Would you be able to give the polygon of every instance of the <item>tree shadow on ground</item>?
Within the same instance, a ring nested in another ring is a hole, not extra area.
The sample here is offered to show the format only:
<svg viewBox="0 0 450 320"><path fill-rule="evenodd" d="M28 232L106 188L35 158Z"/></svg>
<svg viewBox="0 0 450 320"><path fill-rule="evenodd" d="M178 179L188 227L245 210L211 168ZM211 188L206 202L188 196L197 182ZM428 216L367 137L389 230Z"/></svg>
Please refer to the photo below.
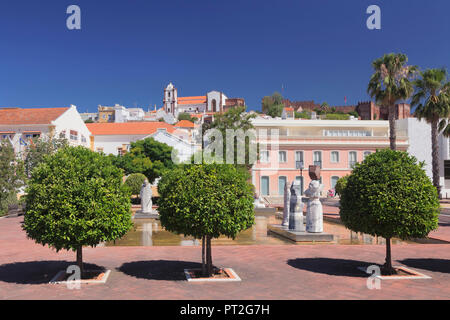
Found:
<svg viewBox="0 0 450 320"><path fill-rule="evenodd" d="M369 263L365 261L349 260L343 259L321 258L298 258L296 259L291 259L287 261L287 264L295 268L312 272L325 274L330 275L338 276L361 277L368 277L369 275L363 271L359 270L358 267L362 267L366 268L370 265L374 265L376 263Z"/></svg>
<svg viewBox="0 0 450 320"><path fill-rule="evenodd" d="M398 262L400 262L408 267L421 269L426 270L433 272L450 273L450 260L444 259L422 259L419 258L415 259L405 259Z"/></svg>
<svg viewBox="0 0 450 320"><path fill-rule="evenodd" d="M32 261L28 262L19 262L0 265L0 282L4 282L22 284L41 284L48 283L59 271L67 270L68 266L77 264L75 262L63 261ZM94 264L84 263L84 270L106 270L104 268Z"/></svg>
<svg viewBox="0 0 450 320"><path fill-rule="evenodd" d="M153 261L138 261L126 263L116 269L126 274L137 278L141 278L151 280L175 280L177 281L186 280L184 269L201 269L201 263L181 261L159 260Z"/></svg>

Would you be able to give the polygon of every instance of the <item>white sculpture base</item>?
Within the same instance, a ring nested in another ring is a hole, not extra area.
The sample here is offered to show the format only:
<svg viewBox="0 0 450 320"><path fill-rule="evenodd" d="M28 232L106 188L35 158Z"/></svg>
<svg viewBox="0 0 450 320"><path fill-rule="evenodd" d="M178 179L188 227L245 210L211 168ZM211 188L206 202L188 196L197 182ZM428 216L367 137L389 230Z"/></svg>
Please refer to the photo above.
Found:
<svg viewBox="0 0 450 320"><path fill-rule="evenodd" d="M322 205L319 199L315 198L315 199L311 201L311 199L308 205L308 207L306 217L306 231L312 233L322 233L323 231L323 210Z"/></svg>
<svg viewBox="0 0 450 320"><path fill-rule="evenodd" d="M137 211L134 216L134 219L159 219L159 213L155 210L150 211L152 212L147 212Z"/></svg>

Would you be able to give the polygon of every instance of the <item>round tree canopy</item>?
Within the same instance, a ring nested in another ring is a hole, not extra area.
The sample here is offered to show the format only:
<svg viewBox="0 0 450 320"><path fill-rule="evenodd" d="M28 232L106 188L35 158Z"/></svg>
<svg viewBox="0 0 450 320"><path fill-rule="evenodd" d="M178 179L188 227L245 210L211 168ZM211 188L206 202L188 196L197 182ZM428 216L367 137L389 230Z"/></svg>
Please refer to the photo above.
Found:
<svg viewBox="0 0 450 320"><path fill-rule="evenodd" d="M388 150L381 150L369 156L361 163L356 165L352 173L348 178L340 196L340 216L346 227L354 231L387 238L397 237L403 239L424 237L438 226L439 204L437 191L423 169L424 163L417 163L417 159L405 152Z"/></svg>
<svg viewBox="0 0 450 320"><path fill-rule="evenodd" d="M130 206L130 195L122 182L123 171L111 164L110 158L82 147L67 147L50 156L46 156L43 162L34 169L26 193L26 210L23 227L29 237L39 243L53 247L58 251L62 249L75 250L81 246L95 246L103 241L109 241L122 237L132 226Z"/></svg>
<svg viewBox="0 0 450 320"><path fill-rule="evenodd" d="M210 236L214 238L224 235L233 238L241 231L247 229L253 225L254 221L253 190L251 185L247 182L245 174L239 171L232 165L204 164L200 165L183 165L165 174L159 182L158 189L160 196L159 209L161 224L169 231L192 236L199 239L204 236Z"/></svg>

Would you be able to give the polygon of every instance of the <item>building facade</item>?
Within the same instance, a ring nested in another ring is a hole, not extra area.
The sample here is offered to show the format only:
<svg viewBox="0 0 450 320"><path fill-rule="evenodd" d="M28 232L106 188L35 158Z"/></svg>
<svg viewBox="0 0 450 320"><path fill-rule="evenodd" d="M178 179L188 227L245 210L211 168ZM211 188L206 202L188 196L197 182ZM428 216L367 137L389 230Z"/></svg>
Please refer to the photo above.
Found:
<svg viewBox="0 0 450 320"><path fill-rule="evenodd" d="M233 98L229 99L224 93L217 91L211 91L201 96L179 97L176 87L171 82L164 90L163 108L166 113L172 114L176 119L180 113L210 113L223 112L232 107L240 105L245 105L244 99L240 98Z"/></svg>
<svg viewBox="0 0 450 320"><path fill-rule="evenodd" d="M282 120L258 118L253 120L253 124L257 132L257 140L260 145L260 154L259 159L252 168L252 179L257 195L269 197L281 197L284 193L284 185L295 180L301 185L302 192L307 189L310 182L308 171L309 165L317 165L321 167L321 179L324 186L324 197L329 189L333 189L338 179L351 173L353 166L378 149L389 148L389 121L337 120ZM408 138L399 134L396 139L399 150L408 150Z"/></svg>
<svg viewBox="0 0 450 320"><path fill-rule="evenodd" d="M163 122L130 122L126 123L88 123L87 126L92 134L90 149L97 152L102 152L106 154L121 155L127 153L130 149L131 143L148 138L153 138L157 141L167 144L177 150L178 157L180 161L184 161L188 160L198 147L192 140L189 132Z"/></svg>
<svg viewBox="0 0 450 320"><path fill-rule="evenodd" d="M10 108L0 109L0 138L11 142L16 152L23 152L32 138L43 138L54 137L67 139L70 145L78 146L79 145L89 147L91 134L77 110L76 106L72 105L71 107L63 108L34 108L30 109L14 108Z"/></svg>
<svg viewBox="0 0 450 320"><path fill-rule="evenodd" d="M409 140L408 152L412 155L416 157L418 161L423 162L425 166L424 168L428 176L432 182L433 177L432 170L432 158L431 135L431 125L424 120L420 120L416 118L410 118L406 119L396 120L397 134L406 135ZM439 171L441 190L441 195L444 199L450 197L450 138L445 137L440 133L438 137L439 153Z"/></svg>

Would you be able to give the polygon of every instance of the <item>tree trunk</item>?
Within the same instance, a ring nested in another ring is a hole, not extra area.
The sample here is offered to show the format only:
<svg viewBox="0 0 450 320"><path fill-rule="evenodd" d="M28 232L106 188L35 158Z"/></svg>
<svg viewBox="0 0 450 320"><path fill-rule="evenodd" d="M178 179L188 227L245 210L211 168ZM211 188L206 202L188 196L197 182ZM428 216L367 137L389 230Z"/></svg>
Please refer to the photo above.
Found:
<svg viewBox="0 0 450 320"><path fill-rule="evenodd" d="M78 268L79 266L80 272L80 276L82 276L84 271L83 268L83 261L82 250L82 246L79 246L76 252L76 261Z"/></svg>
<svg viewBox="0 0 450 320"><path fill-rule="evenodd" d="M386 256L385 263L383 267L384 270L386 274L390 275L395 273L395 271L392 266L391 249L391 238L386 238Z"/></svg>
<svg viewBox="0 0 450 320"><path fill-rule="evenodd" d="M433 180L433 184L437 189L439 197L440 199L441 195L440 177L439 172L439 156L438 135L438 125L439 119L434 118L431 123L431 127L432 149L432 168Z"/></svg>
<svg viewBox="0 0 450 320"><path fill-rule="evenodd" d="M396 125L395 121L396 119L395 104L389 106L388 115L389 120L390 142L390 149L392 150L396 150Z"/></svg>
<svg viewBox="0 0 450 320"><path fill-rule="evenodd" d="M206 236L207 244L207 258L206 256L207 262L207 272L209 277L211 277L213 275L212 258L211 240L211 236L207 235L209 236Z"/></svg>
<svg viewBox="0 0 450 320"><path fill-rule="evenodd" d="M203 236L202 239L202 274L203 276L207 276L206 268L205 253L206 249L205 244L205 236Z"/></svg>

